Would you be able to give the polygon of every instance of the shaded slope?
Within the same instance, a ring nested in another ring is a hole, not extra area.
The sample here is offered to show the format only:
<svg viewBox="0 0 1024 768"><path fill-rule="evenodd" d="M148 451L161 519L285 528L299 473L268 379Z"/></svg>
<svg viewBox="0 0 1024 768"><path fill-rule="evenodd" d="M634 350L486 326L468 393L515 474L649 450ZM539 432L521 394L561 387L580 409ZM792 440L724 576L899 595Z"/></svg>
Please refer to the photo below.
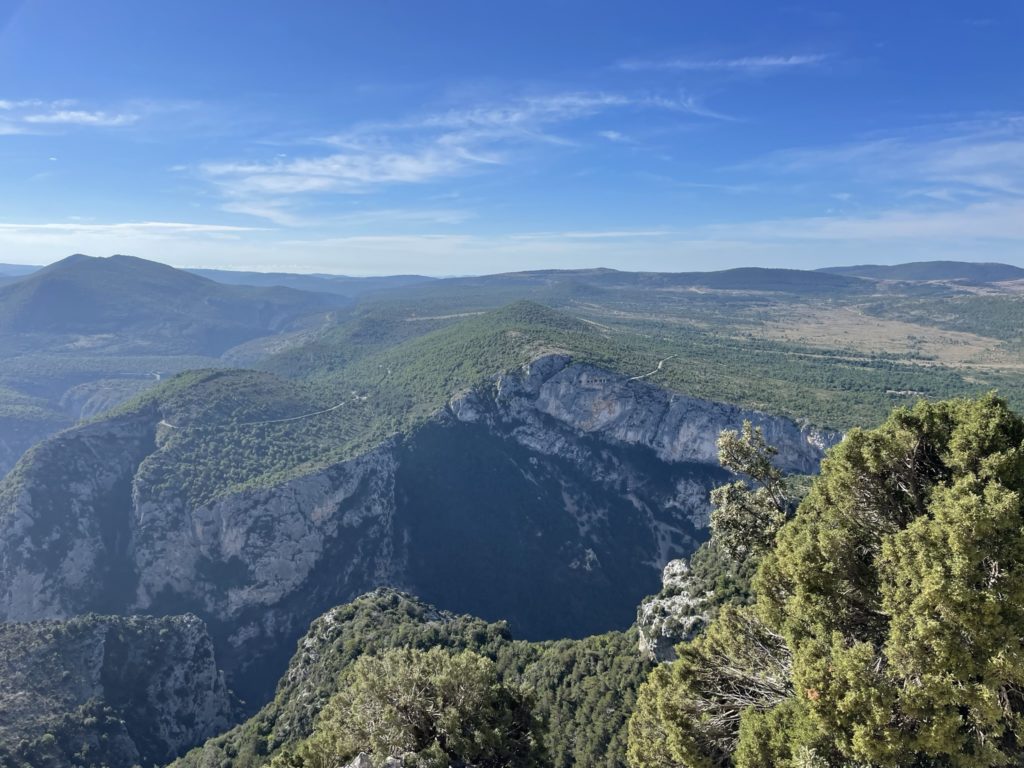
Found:
<svg viewBox="0 0 1024 768"><path fill-rule="evenodd" d="M17 768L28 765L55 768L123 768L164 763L227 727L236 717L235 707L215 662L212 643L202 623L195 616L127 618L91 615L67 620L0 625L0 767Z"/></svg>

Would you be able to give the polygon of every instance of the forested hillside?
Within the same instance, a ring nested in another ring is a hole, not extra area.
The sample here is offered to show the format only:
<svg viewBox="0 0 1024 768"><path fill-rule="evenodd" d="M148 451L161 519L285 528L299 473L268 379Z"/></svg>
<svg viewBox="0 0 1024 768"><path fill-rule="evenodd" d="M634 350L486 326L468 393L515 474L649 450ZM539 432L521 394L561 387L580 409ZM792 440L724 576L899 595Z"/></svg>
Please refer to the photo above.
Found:
<svg viewBox="0 0 1024 768"><path fill-rule="evenodd" d="M383 589L326 613L309 628L280 683L273 701L247 722L214 739L174 764L176 768L207 768L229 765L235 768L252 768L263 765L314 765L312 752L326 750L326 762L353 757L354 752L335 751L334 743L350 735L343 721L336 732L328 721L330 710L346 705L361 682L357 674L361 659L378 658L396 650L447 655L468 652L488 662L483 673L495 675L485 686L501 681L508 698L487 705L523 708L525 712L503 714L517 719L532 747L518 752L509 765L582 766L617 768L623 765L625 729L636 691L651 665L638 657L635 632L611 633L581 640L532 643L515 640L506 625L440 611L407 595ZM455 728L475 719L481 729L487 727L484 712L454 704ZM427 683L410 668L415 657L391 658L397 675L406 674L405 682ZM490 745L494 754L504 750L512 736L504 732ZM427 750L434 744L430 736L417 749ZM434 658L433 673L440 672L440 659ZM429 709L427 699L411 703ZM471 743L476 736L467 732L465 736ZM356 745L355 752L368 745Z"/></svg>

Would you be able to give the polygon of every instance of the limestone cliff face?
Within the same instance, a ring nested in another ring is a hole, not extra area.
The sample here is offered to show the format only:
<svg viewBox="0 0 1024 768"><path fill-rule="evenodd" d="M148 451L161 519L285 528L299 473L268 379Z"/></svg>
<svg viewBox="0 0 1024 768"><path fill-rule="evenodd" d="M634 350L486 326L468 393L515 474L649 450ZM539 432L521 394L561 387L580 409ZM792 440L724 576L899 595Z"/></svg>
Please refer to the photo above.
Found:
<svg viewBox="0 0 1024 768"><path fill-rule="evenodd" d="M0 624L0 765L105 766L119 768L137 765L163 764L227 727L235 716L235 706L215 661L213 644L202 621L192 615L160 618L144 617L107 617L91 615L70 620Z"/></svg>
<svg viewBox="0 0 1024 768"><path fill-rule="evenodd" d="M704 610L707 599L705 595L696 592L694 583L690 576L690 569L686 560L679 559L668 562L663 571L661 592L643 600L637 611L637 625L639 633L639 649L642 656L649 660L659 662L673 661L677 658L675 646L696 636L707 623L708 618Z"/></svg>
<svg viewBox="0 0 1024 768"><path fill-rule="evenodd" d="M371 582L388 581L400 575L401 565L389 548L394 490L395 456L392 443L321 472L297 478L275 487L233 494L194 508L186 508L173 493L152 494L136 483L133 508L134 559L139 578L133 606L148 610L159 605L161 596L170 593L194 603L207 614L232 620L250 608L274 606L302 587L327 554L337 554L337 545L348 542L354 545L348 559L336 566L353 577L354 589L367 577ZM220 567L221 578L196 578L205 570Z"/></svg>
<svg viewBox="0 0 1024 768"><path fill-rule="evenodd" d="M94 423L61 433L32 449L0 487L0 620L21 621L48 618L62 618L88 611L123 611L133 572L128 564L131 548L131 485L135 471L146 455L154 449L155 412L146 411L130 416Z"/></svg>
<svg viewBox="0 0 1024 768"><path fill-rule="evenodd" d="M326 609L382 584L408 589L441 606L491 619L507 618L520 637L581 636L630 624L640 598L657 590L660 570L672 559L689 555L706 536L709 489L727 477L714 459L717 433L750 418L780 450L780 463L791 471L810 472L837 435L812 432L781 418L679 395L557 355L548 355L453 399L430 423L350 460L267 488L228 494L200 506L190 506L176 489L152 484L140 466L160 450L156 409L122 415L64 432L35 448L0 486L0 621L72 616L85 611L171 613L193 610L207 621L235 679L252 682L252 696L273 680L307 623Z"/></svg>
<svg viewBox="0 0 1024 768"><path fill-rule="evenodd" d="M789 472L806 474L816 472L824 450L839 440L840 434L798 426L790 420L735 406L680 395L642 381L611 373L591 365L574 364L568 356L555 354L542 357L531 363L521 375L504 376L497 381L496 400L506 405L510 413L522 416L532 408L582 432L630 445L641 445L654 451L659 458L670 463L690 462L717 465L716 439L721 430L738 427L745 419L762 428L767 441L779 448L780 467Z"/></svg>

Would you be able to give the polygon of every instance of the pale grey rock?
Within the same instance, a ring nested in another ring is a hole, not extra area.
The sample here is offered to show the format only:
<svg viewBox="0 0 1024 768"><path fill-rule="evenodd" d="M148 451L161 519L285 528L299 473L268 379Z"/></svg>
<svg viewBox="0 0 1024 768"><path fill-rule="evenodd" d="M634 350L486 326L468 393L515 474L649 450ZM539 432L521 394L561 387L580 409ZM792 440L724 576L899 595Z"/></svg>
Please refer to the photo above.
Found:
<svg viewBox="0 0 1024 768"><path fill-rule="evenodd" d="M351 535L366 544L369 538L388 538L394 508L391 491L396 461L389 443L357 458L271 488L246 491L222 497L206 505L189 509L173 498L158 504L163 513L154 513L151 502L137 504L136 550L135 559L140 578L134 607L147 610L167 590L199 600L206 612L223 617L236 617L250 608L275 604L299 588L320 561L328 541ZM238 584L227 589L196 579L197 564L205 562L231 563L239 575ZM367 547L359 564L385 582L400 569L391 554ZM147 494L137 488L139 498Z"/></svg>
<svg viewBox="0 0 1024 768"><path fill-rule="evenodd" d="M666 564L662 576L662 589L659 594L645 599L638 608L637 623L639 634L639 650L643 657L656 662L668 662L676 659L675 646L696 636L707 623L708 617L701 609L706 602L706 596L692 593L693 588L690 577L690 570L686 560L678 559Z"/></svg>
<svg viewBox="0 0 1024 768"><path fill-rule="evenodd" d="M123 579L111 569L129 547L128 536L111 535L111 528L118 526L112 505L118 504L121 491L128 488L138 463L154 446L152 415L139 414L129 417L84 425L64 432L38 445L21 461L23 470L17 478L9 477L0 488L0 622L66 617L87 610L100 610L105 597L124 588Z"/></svg>
<svg viewBox="0 0 1024 768"><path fill-rule="evenodd" d="M624 443L645 445L667 462L717 463L717 436L724 429L738 429L746 419L762 429L767 441L779 449L779 466L787 471L805 474L815 472L825 450L841 438L840 433L821 431L799 426L791 420L736 406L681 395L589 365L564 365L564 356L557 356L555 372L537 385L523 387L527 393L537 392L534 408L587 433L598 433ZM532 374L526 373L525 379L530 381Z"/></svg>
<svg viewBox="0 0 1024 768"><path fill-rule="evenodd" d="M34 445L57 432L72 425L74 420L54 411L49 417L37 417L23 418L16 416L0 417L0 478L4 477L15 465L18 460Z"/></svg>

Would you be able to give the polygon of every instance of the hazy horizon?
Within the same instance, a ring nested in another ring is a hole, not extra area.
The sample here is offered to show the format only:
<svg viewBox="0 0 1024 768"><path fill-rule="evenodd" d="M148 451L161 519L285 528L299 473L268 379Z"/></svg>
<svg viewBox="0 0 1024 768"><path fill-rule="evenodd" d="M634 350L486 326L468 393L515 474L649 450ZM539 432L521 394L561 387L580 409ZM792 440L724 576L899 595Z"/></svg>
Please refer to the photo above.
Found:
<svg viewBox="0 0 1024 768"><path fill-rule="evenodd" d="M247 272L268 274L321 275L336 277L392 277L416 275L436 279L447 279L489 276L506 273L538 271L572 271L609 270L625 272L639 272L652 271L668 273L681 272L712 272L732 269L753 268L804 269L809 270L861 266L886 266L915 263L928 263L927 261L915 262L902 262L897 260L857 263L830 263L815 267L774 267L763 264L689 270L646 270L598 265L564 268L558 267L490 272L434 273L427 271L412 273L378 273L356 274L326 271L303 271L283 269L249 268L240 266L200 264L189 264L177 265L132 254L111 254L107 256L97 256L90 254L74 253L43 263L11 262L0 260L0 266L20 266L40 269L57 263L72 256L87 256L91 258L110 258L114 256L127 256L156 262L184 270L211 270L243 273ZM1024 266L1018 263L993 261L977 259L962 259L963 262L979 264L1007 264L1013 266Z"/></svg>

